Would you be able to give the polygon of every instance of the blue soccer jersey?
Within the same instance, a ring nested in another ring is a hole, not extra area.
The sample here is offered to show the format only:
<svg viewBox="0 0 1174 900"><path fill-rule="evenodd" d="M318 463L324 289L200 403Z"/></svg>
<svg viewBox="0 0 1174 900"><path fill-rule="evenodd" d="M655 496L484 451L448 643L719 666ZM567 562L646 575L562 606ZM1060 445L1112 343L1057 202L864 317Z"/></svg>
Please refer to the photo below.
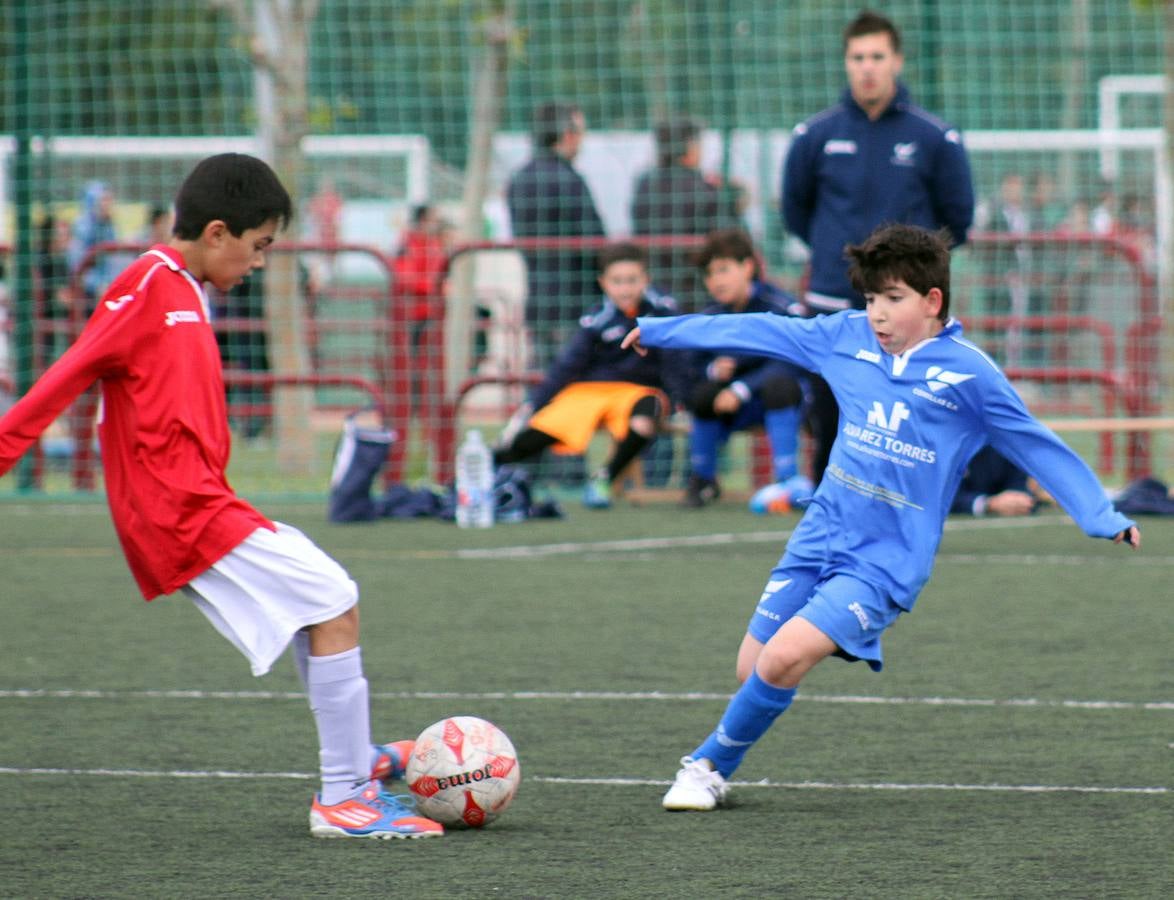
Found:
<svg viewBox="0 0 1174 900"><path fill-rule="evenodd" d="M988 443L1037 479L1089 536L1111 538L1134 524L1114 509L1095 475L1076 454L1031 415L993 359L963 337L961 324L952 318L938 335L894 357L880 348L864 311L847 312L807 319L760 314L639 318L642 345L670 349L701 349L773 356L818 373L829 383L840 408L839 426L825 474L807 513L789 540L788 551L799 557L825 560L825 574L849 573L881 588L903 609L910 610L929 575L951 503L971 455Z"/></svg>

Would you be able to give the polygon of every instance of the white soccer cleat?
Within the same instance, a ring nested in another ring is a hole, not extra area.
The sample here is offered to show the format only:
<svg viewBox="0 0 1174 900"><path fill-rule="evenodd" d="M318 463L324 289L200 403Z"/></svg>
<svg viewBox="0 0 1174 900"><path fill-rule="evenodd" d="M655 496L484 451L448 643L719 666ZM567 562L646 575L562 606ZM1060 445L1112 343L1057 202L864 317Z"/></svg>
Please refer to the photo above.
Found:
<svg viewBox="0 0 1174 900"><path fill-rule="evenodd" d="M681 759L682 767L677 773L673 784L663 798L662 805L668 811L711 811L723 802L728 790L728 786L723 776L711 768L707 760L697 760L687 756Z"/></svg>

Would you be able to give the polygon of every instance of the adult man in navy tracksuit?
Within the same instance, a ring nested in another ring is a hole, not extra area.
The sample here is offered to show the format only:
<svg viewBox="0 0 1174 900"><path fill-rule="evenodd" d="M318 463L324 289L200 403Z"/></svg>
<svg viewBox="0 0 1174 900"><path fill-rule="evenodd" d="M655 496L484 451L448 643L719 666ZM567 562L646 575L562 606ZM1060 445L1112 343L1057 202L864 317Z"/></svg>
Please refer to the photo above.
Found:
<svg viewBox="0 0 1174 900"><path fill-rule="evenodd" d="M858 243L883 223L912 224L931 229L948 228L954 245L964 242L975 211L969 162L958 131L912 102L906 87L897 80L903 64L899 31L886 17L865 10L844 29L843 40L848 87L838 103L797 126L784 166L781 206L785 227L811 249L810 278L804 301L814 315L864 306L864 298L850 285L844 246ZM817 379L811 387L816 448L813 468L816 481L822 476L839 417L831 392Z"/></svg>
<svg viewBox="0 0 1174 900"><path fill-rule="evenodd" d="M574 104L555 102L542 104L535 110L533 128L534 153L532 159L512 176L506 193L513 233L516 238L588 238L604 236L604 226L587 183L572 165L584 139L586 124L583 112ZM532 343L533 366L546 369L560 346L574 333L575 324L596 299L595 260L598 250L564 249L525 252L528 274L528 295L524 312Z"/></svg>

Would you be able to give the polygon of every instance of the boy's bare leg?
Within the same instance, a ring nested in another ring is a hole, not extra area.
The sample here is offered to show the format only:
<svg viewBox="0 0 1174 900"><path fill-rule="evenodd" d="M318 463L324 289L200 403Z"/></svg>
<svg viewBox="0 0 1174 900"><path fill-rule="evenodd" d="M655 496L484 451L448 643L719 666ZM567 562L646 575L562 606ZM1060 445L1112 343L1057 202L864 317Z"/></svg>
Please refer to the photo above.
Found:
<svg viewBox="0 0 1174 900"><path fill-rule="evenodd" d="M749 634L744 636L737 658L736 673L739 682L743 684L756 668L761 678L770 684L782 687L796 687L803 676L818 662L835 651L836 645L816 627L804 619L796 617L785 623L765 645Z"/></svg>
<svg viewBox="0 0 1174 900"><path fill-rule="evenodd" d="M348 651L358 646L359 634L359 616L357 604L335 619L309 626L306 630L309 636L310 655L315 656L327 656Z"/></svg>

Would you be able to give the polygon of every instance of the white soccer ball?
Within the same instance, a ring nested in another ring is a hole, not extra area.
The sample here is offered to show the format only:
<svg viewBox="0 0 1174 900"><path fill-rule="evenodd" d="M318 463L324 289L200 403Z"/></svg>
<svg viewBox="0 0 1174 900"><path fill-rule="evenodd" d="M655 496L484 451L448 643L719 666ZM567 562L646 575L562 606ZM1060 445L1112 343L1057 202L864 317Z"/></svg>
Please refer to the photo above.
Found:
<svg viewBox="0 0 1174 900"><path fill-rule="evenodd" d="M436 722L421 733L406 766L405 780L416 799L420 814L448 826L478 828L488 824L498 817L512 802L520 781L520 768L514 746L506 734L490 722L473 716L453 716Z"/></svg>

